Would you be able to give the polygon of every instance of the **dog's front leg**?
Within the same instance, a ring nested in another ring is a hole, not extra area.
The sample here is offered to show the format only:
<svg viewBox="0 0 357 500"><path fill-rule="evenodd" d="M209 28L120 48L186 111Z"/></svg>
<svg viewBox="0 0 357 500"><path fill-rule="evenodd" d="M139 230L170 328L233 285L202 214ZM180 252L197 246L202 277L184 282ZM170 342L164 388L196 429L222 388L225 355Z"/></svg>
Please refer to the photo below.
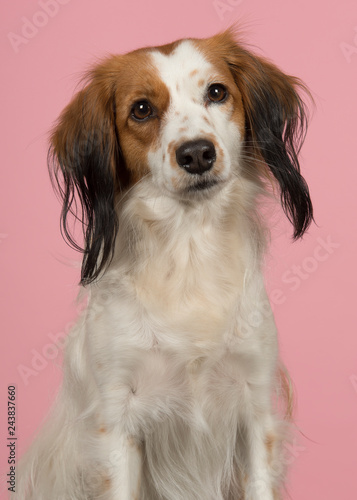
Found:
<svg viewBox="0 0 357 500"><path fill-rule="evenodd" d="M113 437L109 454L109 473L104 487L107 491L103 491L105 500L138 500L141 496L142 453L141 447L137 440L129 436L122 436L118 438Z"/></svg>
<svg viewBox="0 0 357 500"><path fill-rule="evenodd" d="M250 419L248 430L247 440L248 458L248 476L247 476L245 500L277 500L280 498L276 486L276 482L274 479L273 471L269 463L271 458L269 452L269 447L267 444L267 437L269 434L267 428L261 420L257 418Z"/></svg>

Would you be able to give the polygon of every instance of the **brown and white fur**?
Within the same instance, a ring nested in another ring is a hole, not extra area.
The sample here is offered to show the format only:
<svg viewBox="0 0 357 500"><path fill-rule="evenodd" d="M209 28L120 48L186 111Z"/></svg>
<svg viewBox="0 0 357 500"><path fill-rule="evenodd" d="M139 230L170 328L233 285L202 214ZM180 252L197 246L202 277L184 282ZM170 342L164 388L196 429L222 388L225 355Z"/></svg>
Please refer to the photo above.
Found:
<svg viewBox="0 0 357 500"><path fill-rule="evenodd" d="M285 470L281 449L287 427L274 402L281 384L276 328L262 278L262 261L266 237L265 224L259 215L258 199L272 187L279 192L283 208L294 226L294 238L302 236L313 217L307 185L301 175L297 155L304 136L307 115L298 90L306 90L300 81L236 43L232 29L207 39L190 39L110 57L90 72L86 84L61 115L51 137L50 166L64 203L62 218L63 233L76 246L68 228L68 215L75 212L83 222L85 241L82 281L88 293L88 306L68 338L65 352L63 385L52 415L19 467L15 500L279 500Z"/></svg>

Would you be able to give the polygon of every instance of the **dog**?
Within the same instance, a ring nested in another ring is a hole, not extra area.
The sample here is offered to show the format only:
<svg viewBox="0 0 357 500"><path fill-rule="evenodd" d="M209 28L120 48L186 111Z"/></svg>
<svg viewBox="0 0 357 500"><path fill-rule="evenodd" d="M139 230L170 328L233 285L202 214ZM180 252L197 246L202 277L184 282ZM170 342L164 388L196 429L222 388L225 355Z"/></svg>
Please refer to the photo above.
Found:
<svg viewBox="0 0 357 500"><path fill-rule="evenodd" d="M52 414L20 465L15 500L276 500L281 498L285 473L283 446L289 435L289 418L282 412L279 400L284 400L289 414L290 389L278 351L276 327L263 280L263 259L269 235L268 224L261 212L261 200L276 195L293 227L293 239L301 238L314 218L308 186L300 172L298 154L306 133L308 111L302 96L310 96L301 80L287 75L270 62L246 49L232 28L207 39L182 39L168 45L144 48L105 59L87 74L85 83L61 115L52 132L48 161L52 180L63 201L61 230L72 245L83 251L81 280L88 304L68 338L64 359L64 382ZM80 248L71 232L71 213L83 224L84 248Z"/></svg>

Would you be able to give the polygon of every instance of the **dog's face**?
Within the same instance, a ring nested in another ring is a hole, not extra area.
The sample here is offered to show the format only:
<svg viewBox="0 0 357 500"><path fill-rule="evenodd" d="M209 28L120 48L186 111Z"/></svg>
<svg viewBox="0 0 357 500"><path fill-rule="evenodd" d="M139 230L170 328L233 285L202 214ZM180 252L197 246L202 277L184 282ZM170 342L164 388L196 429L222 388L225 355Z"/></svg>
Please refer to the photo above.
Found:
<svg viewBox="0 0 357 500"><path fill-rule="evenodd" d="M116 100L117 117L116 122L121 147L128 170L132 172L132 181L136 182L146 175L164 192L179 198L194 198L199 192L209 195L213 188L217 188L232 177L233 171L239 169L239 153L244 138L245 114L240 92L227 65L218 59L211 61L208 49L203 41L186 40L167 48L145 49L122 57L120 64L128 68L125 86L118 78L118 88L125 88L125 93L120 92Z"/></svg>
<svg viewBox="0 0 357 500"><path fill-rule="evenodd" d="M117 198L138 182L151 182L165 195L182 201L207 199L235 177L248 173L258 183L264 177L276 181L280 189L283 208L294 225L294 237L301 236L311 221L312 209L307 186L300 174L297 154L303 139L306 122L303 103L296 90L304 87L296 78L287 76L272 64L252 54L236 43L230 30L211 38L182 40L165 46L140 49L125 55L110 57L88 74L88 83L63 112L52 136L51 154L55 161L54 173L64 200L62 223L65 234L73 244L67 226L67 214L75 208L74 193L79 196L86 225L85 234L86 244L81 282L89 282L96 278L112 255L118 222L114 207Z"/></svg>

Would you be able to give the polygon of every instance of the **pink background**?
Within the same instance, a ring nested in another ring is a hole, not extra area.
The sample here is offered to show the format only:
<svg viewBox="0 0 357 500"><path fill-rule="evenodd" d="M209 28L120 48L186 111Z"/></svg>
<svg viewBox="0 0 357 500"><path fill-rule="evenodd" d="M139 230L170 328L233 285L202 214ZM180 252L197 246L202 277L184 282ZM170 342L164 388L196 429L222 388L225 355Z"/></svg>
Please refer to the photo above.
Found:
<svg viewBox="0 0 357 500"><path fill-rule="evenodd" d="M15 0L1 3L1 58L2 62L1 97L0 264L1 268L0 423L0 472L7 472L6 425L7 385L17 384L18 456L22 453L50 406L61 378L60 357L53 350L51 337L67 331L76 313L75 299L77 291L79 255L67 248L59 233L60 206L52 191L46 168L47 133L59 113L72 96L82 72L98 58L110 53L123 52L145 45L163 44L184 36L207 37L239 20L246 24L246 40L285 70L302 78L311 89L316 101L316 108L302 155L302 168L311 190L317 222L302 242L291 245L288 225L281 221L274 231L275 238L268 270L269 286L280 335L281 351L294 382L297 395L296 424L300 430L293 448L286 451L291 467L288 490L291 498L297 500L331 500L357 498L357 352L356 317L356 174L357 10L355 1L342 0L338 2L273 0L176 0L103 0L99 1L69 0L51 0L53 17L45 16L42 1ZM8 38L10 33L21 36L23 29L27 37L18 46ZM30 21L42 25L33 31L26 25ZM26 369L34 370L26 379L19 371ZM1 498L7 497L2 486Z"/></svg>

